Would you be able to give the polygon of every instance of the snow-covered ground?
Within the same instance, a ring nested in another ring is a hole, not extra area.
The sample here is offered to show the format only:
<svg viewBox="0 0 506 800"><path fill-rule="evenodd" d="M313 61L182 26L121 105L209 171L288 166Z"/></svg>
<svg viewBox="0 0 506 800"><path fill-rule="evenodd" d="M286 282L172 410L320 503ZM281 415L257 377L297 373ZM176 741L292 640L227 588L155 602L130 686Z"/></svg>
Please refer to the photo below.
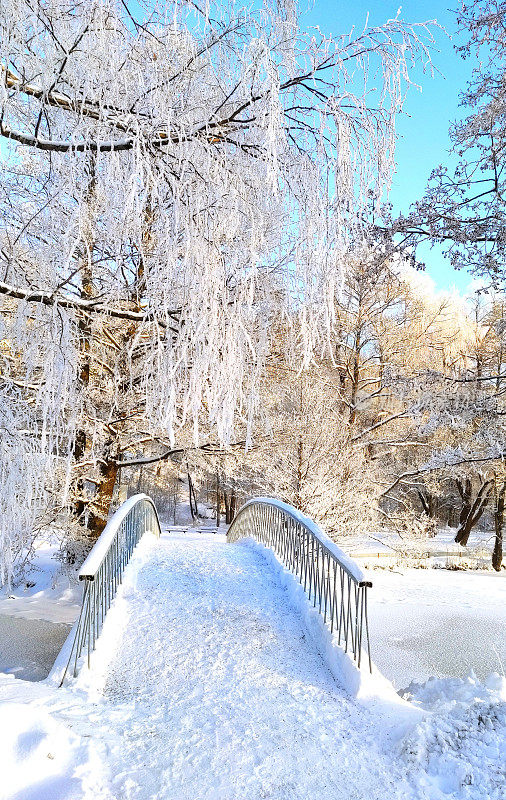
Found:
<svg viewBox="0 0 506 800"><path fill-rule="evenodd" d="M468 545L464 547L454 541L456 533L456 528L444 527L438 529L434 537L407 535L401 536L396 532L386 528L359 536L351 536L344 539L341 545L345 551L365 564L397 565L429 567L433 566L454 569L491 569L491 561L494 542L493 532L481 530L472 530ZM503 562L506 568L506 550Z"/></svg>
<svg viewBox="0 0 506 800"><path fill-rule="evenodd" d="M25 569L23 578L14 585L0 588L0 614L34 620L44 620L55 623L72 624L79 614L82 596L82 587L79 583L77 577L79 566L63 568L57 557L58 542L50 541L39 544L30 565Z"/></svg>
<svg viewBox="0 0 506 800"><path fill-rule="evenodd" d="M238 800L297 800L395 798L425 800L503 800L506 781L506 682L497 676L484 685L472 680L438 681L410 689L416 705L407 705L378 677L365 682L357 698L343 690L353 670L322 636L320 628L294 579L252 543L227 545L221 535L172 534L159 541L147 535L136 550L100 637L90 671L84 669L76 682L61 690L0 675L0 797L4 800L112 800ZM334 679L340 664L343 668L341 685Z"/></svg>

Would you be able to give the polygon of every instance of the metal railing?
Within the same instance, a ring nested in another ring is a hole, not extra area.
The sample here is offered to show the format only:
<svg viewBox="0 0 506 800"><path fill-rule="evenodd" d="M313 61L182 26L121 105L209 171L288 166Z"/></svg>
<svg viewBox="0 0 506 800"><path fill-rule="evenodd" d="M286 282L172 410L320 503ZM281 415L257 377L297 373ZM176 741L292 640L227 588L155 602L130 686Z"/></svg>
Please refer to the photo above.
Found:
<svg viewBox="0 0 506 800"><path fill-rule="evenodd" d="M77 676L78 662L84 652L87 656L88 665L106 614L114 597L125 568L136 545L145 532L150 531L159 537L161 529L156 508L153 502L147 495L137 494L124 502L109 521L79 571L79 580L85 581L81 612L75 627L75 632L60 686L62 685L70 665L74 661L73 676Z"/></svg>
<svg viewBox="0 0 506 800"><path fill-rule="evenodd" d="M256 498L248 502L241 508L228 530L227 541L233 542L243 537L253 537L276 553L280 559L298 578L314 607L318 604L319 611L332 632L336 630L338 641L353 658L360 669L364 644L370 668L372 672L367 610L367 591L372 585L358 565L330 540L313 521L305 517L291 506L270 498Z"/></svg>

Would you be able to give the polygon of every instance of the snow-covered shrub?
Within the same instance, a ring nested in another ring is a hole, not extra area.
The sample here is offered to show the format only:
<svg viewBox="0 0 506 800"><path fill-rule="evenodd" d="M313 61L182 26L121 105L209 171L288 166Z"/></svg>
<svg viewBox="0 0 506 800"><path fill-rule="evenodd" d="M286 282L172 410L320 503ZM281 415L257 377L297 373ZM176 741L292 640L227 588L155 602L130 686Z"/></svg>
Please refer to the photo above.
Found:
<svg viewBox="0 0 506 800"><path fill-rule="evenodd" d="M444 679L432 678L422 685L412 684L407 688L404 697L429 712L400 743L400 755L406 762L410 776L415 782L428 781L443 796L459 797L463 800L502 800L506 783L506 679L495 673L482 683L472 674L464 679Z"/></svg>

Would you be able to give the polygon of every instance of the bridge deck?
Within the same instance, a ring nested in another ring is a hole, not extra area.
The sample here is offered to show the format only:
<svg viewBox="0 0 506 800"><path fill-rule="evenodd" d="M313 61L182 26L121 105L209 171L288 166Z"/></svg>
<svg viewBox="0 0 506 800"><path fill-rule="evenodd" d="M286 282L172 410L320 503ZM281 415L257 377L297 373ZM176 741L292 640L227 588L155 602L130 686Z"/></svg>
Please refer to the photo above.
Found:
<svg viewBox="0 0 506 800"><path fill-rule="evenodd" d="M413 790L378 735L378 723L366 708L351 700L337 685L268 564L257 550L243 544L226 545L223 536L165 534L159 542L145 540L140 544L128 568L123 588L109 614L93 660L91 674L102 700L89 710L88 719L94 737L103 740L103 755L113 796L132 800L155 798L166 800L277 800L359 798L411 798Z"/></svg>

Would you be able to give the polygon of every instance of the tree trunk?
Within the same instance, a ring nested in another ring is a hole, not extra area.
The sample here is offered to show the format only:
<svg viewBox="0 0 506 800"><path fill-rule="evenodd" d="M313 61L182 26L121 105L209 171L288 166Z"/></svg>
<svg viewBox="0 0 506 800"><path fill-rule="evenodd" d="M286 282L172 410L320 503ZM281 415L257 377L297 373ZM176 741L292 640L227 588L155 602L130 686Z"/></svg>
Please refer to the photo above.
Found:
<svg viewBox="0 0 506 800"><path fill-rule="evenodd" d="M236 511L236 499L237 501L235 490L235 486L233 486L232 489L231 497L230 502L230 523L232 523L235 517Z"/></svg>
<svg viewBox="0 0 506 800"><path fill-rule="evenodd" d="M225 520L226 524L230 524L230 494L227 492L223 492L223 497L225 508Z"/></svg>
<svg viewBox="0 0 506 800"><path fill-rule="evenodd" d="M425 493L420 490L416 490L418 495L424 512L427 516L431 518L435 517L436 507L436 503L435 498L433 494L427 491Z"/></svg>
<svg viewBox="0 0 506 800"><path fill-rule="evenodd" d="M467 477L464 483L457 479L456 482L457 489L462 501L459 519L459 525L464 524L470 512L472 504L472 481Z"/></svg>
<svg viewBox="0 0 506 800"><path fill-rule="evenodd" d="M502 567L503 551L503 533L506 487L506 481L504 481L499 489L496 493L496 502L494 512L494 518L495 536L494 547L492 557L492 565L494 570L500 571Z"/></svg>
<svg viewBox="0 0 506 800"><path fill-rule="evenodd" d="M303 423L304 403L303 380L302 375L299 378L299 414L298 427L299 427L296 458L297 460L296 475L295 498L295 507L302 510L302 484L303 462L304 449L303 446Z"/></svg>
<svg viewBox="0 0 506 800"><path fill-rule="evenodd" d="M140 465L139 470L137 485L137 493L140 493L142 489L143 467L143 465Z"/></svg>
<svg viewBox="0 0 506 800"><path fill-rule="evenodd" d="M225 506L225 520L227 524L231 524L234 518L236 505L235 489L233 486L230 492L223 492L223 498Z"/></svg>
<svg viewBox="0 0 506 800"><path fill-rule="evenodd" d="M221 501L220 492L220 481L219 474L217 471L216 476L216 524L218 528L220 525L220 505Z"/></svg>
<svg viewBox="0 0 506 800"><path fill-rule="evenodd" d="M198 516L198 510L195 492L191 475L188 471L187 474L188 478L189 494L189 499L190 511L193 522Z"/></svg>
<svg viewBox="0 0 506 800"><path fill-rule="evenodd" d="M80 298L87 301L92 300L95 295L91 260L95 245L95 239L92 220L93 214L92 209L96 194L95 157L93 155L87 165L87 170L89 181L85 196L86 208L88 212L87 223L84 228L84 243L85 254L82 258L79 271L81 280L80 293ZM90 374L91 346L92 334L90 317L85 313L80 313L78 320L79 352L78 381L85 394L88 390L90 382ZM74 452L74 456L77 462L84 457L87 445L87 438L85 430L77 430ZM80 517L84 509L79 503L77 512ZM84 488L80 482L79 491Z"/></svg>
<svg viewBox="0 0 506 800"><path fill-rule="evenodd" d="M98 484L96 494L92 501L88 507L88 522L87 527L91 538L96 539L101 535L107 523L108 516L118 472L117 459L110 456L104 459L100 466L100 474L103 480Z"/></svg>
<svg viewBox="0 0 506 800"><path fill-rule="evenodd" d="M455 542L467 547L468 540L472 529L480 519L484 511L487 504L494 485L494 481L484 481L481 486L475 499L471 506L466 518L462 522L462 512L461 515L461 521L455 537Z"/></svg>
<svg viewBox="0 0 506 800"><path fill-rule="evenodd" d="M350 426L354 425L356 418L356 405L359 385L360 371L360 352L361 348L360 337L360 330L356 335L352 377L351 388L350 407L349 422Z"/></svg>

